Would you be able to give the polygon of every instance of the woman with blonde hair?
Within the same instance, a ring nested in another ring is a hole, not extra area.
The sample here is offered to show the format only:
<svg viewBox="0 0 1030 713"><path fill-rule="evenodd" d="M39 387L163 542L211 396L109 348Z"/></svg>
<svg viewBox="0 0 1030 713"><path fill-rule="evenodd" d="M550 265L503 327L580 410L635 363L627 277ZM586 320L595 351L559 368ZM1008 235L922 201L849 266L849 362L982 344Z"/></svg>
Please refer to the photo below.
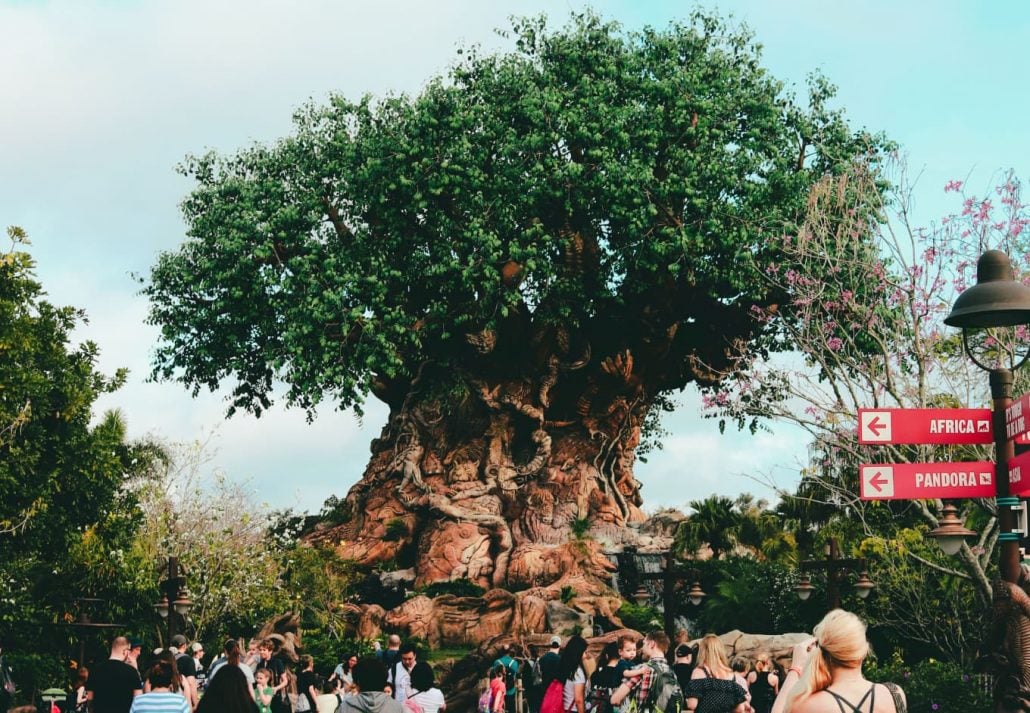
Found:
<svg viewBox="0 0 1030 713"><path fill-rule="evenodd" d="M769 653L761 652L756 657L753 669L748 675L748 681L750 685L750 693L752 697L751 704L756 713L770 713L774 701L779 689L779 679L773 668Z"/></svg>
<svg viewBox="0 0 1030 713"><path fill-rule="evenodd" d="M729 713L747 711L748 695L735 679L735 674L728 663L724 647L720 639L713 634L707 634L700 642L697 657L697 665L691 675L691 679L685 692L687 709L699 713Z"/></svg>
<svg viewBox="0 0 1030 713"><path fill-rule="evenodd" d="M813 631L815 638L807 640L794 647L791 665L784 679L781 691L772 709L772 713L906 713L906 704L903 692L895 684L873 684L862 676L862 665L869 651L865 623L854 614L839 609L829 612Z"/></svg>

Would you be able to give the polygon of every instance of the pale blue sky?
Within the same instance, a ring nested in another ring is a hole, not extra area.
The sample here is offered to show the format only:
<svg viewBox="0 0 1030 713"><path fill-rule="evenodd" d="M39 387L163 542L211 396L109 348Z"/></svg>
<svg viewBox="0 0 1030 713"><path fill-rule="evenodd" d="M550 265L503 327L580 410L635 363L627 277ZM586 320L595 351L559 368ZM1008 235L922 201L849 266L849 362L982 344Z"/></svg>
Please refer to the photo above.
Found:
<svg viewBox="0 0 1030 713"><path fill-rule="evenodd" d="M300 413L277 408L259 420L243 415L222 423L224 404L218 394L192 399L180 385L144 383L156 332L142 323L147 309L129 273L146 273L158 250L174 248L184 233L177 206L190 186L172 170L185 154L211 148L227 150L286 134L294 108L336 90L355 97L364 92L417 91L427 77L445 70L460 43L499 44L491 31L511 15L544 12L559 21L583 2L358 2L242 0L0 2L0 225L19 224L31 233L40 276L54 301L86 308L92 322L79 333L100 343L103 368L130 367L130 383L102 405L124 409L132 432L188 441L218 428L216 462L236 479L250 478L264 499L277 505L316 509L332 492L341 495L360 475L384 411L373 403L363 426L349 414L326 412L311 426ZM1030 149L1027 88L1030 2L740 0L709 5L749 23L765 48L765 63L776 76L802 90L805 74L818 67L840 87L840 100L855 124L885 131L904 146L913 169L921 172L917 212L927 222L950 209L941 190L948 178L971 176L973 186L985 186L995 172L1012 167L1025 177ZM794 480L804 443L784 426L771 435L718 434L715 423L699 418L697 397L689 390L665 425L673 433L664 452L637 468L649 509L718 493L763 492L743 473L775 472L784 485ZM597 2L593 8L632 27L685 17L691 6L681 2Z"/></svg>

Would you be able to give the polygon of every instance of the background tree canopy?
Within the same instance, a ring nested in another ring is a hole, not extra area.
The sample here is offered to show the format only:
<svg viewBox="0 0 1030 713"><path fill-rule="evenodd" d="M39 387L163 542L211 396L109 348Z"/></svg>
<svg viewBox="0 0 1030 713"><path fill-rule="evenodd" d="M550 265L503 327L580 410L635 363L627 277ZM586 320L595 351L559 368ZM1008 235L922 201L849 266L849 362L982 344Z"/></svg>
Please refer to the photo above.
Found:
<svg viewBox="0 0 1030 713"><path fill-rule="evenodd" d="M833 87L816 78L805 109L759 66L759 51L748 33L699 13L687 23L631 34L588 13L554 32L540 18L513 22L514 52L485 56L472 47L446 76L430 80L420 95L351 101L339 96L296 112L294 134L271 146L255 146L226 157L209 154L187 158L180 170L198 183L183 205L189 237L178 250L161 255L144 290L152 302L150 320L163 329L154 375L213 390L226 378L235 381L231 407L260 412L271 404L274 379L286 381L288 402L310 410L328 396L341 407L359 405L368 391L398 406L422 363L465 365L489 353L475 371L510 375L545 370L554 352L576 356L589 347L596 356L633 350L636 374L649 394L717 378L709 368L733 364L740 341L754 338L763 329L750 312L783 299L754 273L778 254L779 237L795 230L812 181L878 146L878 138L850 131L840 114L825 108Z"/></svg>

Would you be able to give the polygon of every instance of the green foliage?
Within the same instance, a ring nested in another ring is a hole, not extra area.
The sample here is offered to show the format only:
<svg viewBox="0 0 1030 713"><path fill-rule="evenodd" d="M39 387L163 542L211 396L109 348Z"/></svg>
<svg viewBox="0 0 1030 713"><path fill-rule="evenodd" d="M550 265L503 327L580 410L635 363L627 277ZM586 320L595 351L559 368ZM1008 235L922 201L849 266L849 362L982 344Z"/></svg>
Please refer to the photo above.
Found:
<svg viewBox="0 0 1030 713"><path fill-rule="evenodd" d="M957 664L928 659L912 665L905 664L897 654L890 660L879 665L866 665L865 674L870 680L881 682L891 681L901 686L906 694L908 709L911 713L939 713L992 710L992 697L979 679Z"/></svg>
<svg viewBox="0 0 1030 713"><path fill-rule="evenodd" d="M434 597L444 595L453 595L459 597L480 597L487 591L481 586L465 578L453 580L434 582L418 590L420 593L430 597Z"/></svg>
<svg viewBox="0 0 1030 713"><path fill-rule="evenodd" d="M390 519L386 524L384 539L388 541L397 541L402 539L408 535L408 526L404 519L399 517Z"/></svg>
<svg viewBox="0 0 1030 713"><path fill-rule="evenodd" d="M596 354L612 354L631 346L641 360L657 333L675 341L672 349L652 353L659 392L681 387L697 376L691 356L725 365L725 344L756 336L752 307L778 302L780 291L752 278L778 257L777 236L794 232L805 211L808 189L819 177L878 147L876 138L851 132L838 111L827 108L833 87L817 79L804 107L761 67L758 47L747 33L700 12L683 24L631 33L588 12L553 30L543 19L514 20L508 54L486 55L471 47L447 76L430 79L418 95L352 100L339 96L296 112L294 133L271 146L255 146L226 157L212 153L186 158L180 170L196 184L182 205L189 237L178 250L160 256L143 291L151 301L150 321L162 329L153 374L200 390L234 378L232 406L260 413L271 405L276 382L286 383L286 401L311 412L325 399L344 407L359 405L370 390L390 400L393 386L410 381L420 364L469 367L466 334L483 330L507 331L515 336L556 326L586 332Z"/></svg>
<svg viewBox="0 0 1030 713"><path fill-rule="evenodd" d="M753 634L776 634L811 630L825 612L825 601L817 595L805 602L799 601L793 588L799 580L796 570L777 563L749 557L732 556L716 561L712 560L695 563L700 572L700 585L708 595L700 606L690 605L683 591L678 610L689 615L698 633L712 632L723 633L740 627Z"/></svg>
<svg viewBox="0 0 1030 713"><path fill-rule="evenodd" d="M571 586L567 585L561 588L560 594L560 598L563 603L567 604L572 601L575 595L575 588Z"/></svg>
<svg viewBox="0 0 1030 713"><path fill-rule="evenodd" d="M571 521L569 525L573 536L575 539L580 540L586 537L591 525L589 518L584 517L582 518L576 518Z"/></svg>
<svg viewBox="0 0 1030 713"><path fill-rule="evenodd" d="M655 608L647 605L638 605L627 600L623 602L616 613L626 627L642 633L646 632L655 628L661 628L663 624L663 617Z"/></svg>

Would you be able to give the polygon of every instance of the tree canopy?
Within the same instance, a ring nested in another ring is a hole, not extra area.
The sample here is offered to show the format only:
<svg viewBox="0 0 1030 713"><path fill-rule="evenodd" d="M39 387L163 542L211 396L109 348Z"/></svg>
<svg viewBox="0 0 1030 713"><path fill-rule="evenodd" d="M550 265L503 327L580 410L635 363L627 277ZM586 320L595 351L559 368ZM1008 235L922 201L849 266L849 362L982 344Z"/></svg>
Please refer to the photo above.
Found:
<svg viewBox="0 0 1030 713"><path fill-rule="evenodd" d="M150 320L162 328L154 375L179 380L196 390L234 383L231 406L260 413L272 403L275 380L285 381L287 402L311 411L326 397L341 407L358 406L369 392L396 406L423 364L456 365L510 376L545 369L549 360L633 352L633 370L651 396L693 381L712 382L766 326L751 311L777 304L783 293L753 275L780 257L780 236L794 232L804 212L809 188L815 180L878 146L878 138L850 131L841 114L826 107L833 88L817 77L804 107L760 66L760 51L748 32L701 13L683 24L631 33L587 13L555 31L542 19L516 20L507 35L515 47L505 54L484 54L470 47L446 75L431 79L417 96L332 98L297 111L294 133L270 146L251 146L226 157L211 153L187 158L180 170L197 184L182 205L189 236L178 249L161 255L144 290L152 304Z"/></svg>

